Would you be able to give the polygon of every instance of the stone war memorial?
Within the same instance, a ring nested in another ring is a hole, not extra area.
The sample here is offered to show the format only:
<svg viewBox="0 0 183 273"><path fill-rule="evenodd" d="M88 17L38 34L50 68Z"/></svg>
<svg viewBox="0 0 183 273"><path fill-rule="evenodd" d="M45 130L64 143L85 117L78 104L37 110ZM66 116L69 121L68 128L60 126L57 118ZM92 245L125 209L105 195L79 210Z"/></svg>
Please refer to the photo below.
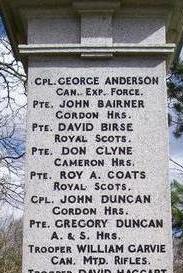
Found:
<svg viewBox="0 0 183 273"><path fill-rule="evenodd" d="M79 1L65 0L2 0L1 7L8 34L16 57L22 61L28 75L27 149L25 213L24 211L23 273L172 273L171 207L168 177L168 136L166 74L176 58L182 33L182 1L168 0Z"/></svg>

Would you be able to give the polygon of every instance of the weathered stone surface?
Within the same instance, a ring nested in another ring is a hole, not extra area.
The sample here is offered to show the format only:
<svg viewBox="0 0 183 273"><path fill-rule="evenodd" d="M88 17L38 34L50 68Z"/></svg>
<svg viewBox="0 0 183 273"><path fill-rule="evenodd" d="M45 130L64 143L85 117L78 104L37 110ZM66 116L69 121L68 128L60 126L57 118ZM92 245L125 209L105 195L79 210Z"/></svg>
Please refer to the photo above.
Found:
<svg viewBox="0 0 183 273"><path fill-rule="evenodd" d="M95 272L90 270L109 270L99 272L130 272L134 270L150 272L171 272L170 204L167 177L168 164L167 151L166 86L164 77L165 73L165 61L161 58L114 58L108 61L98 60L93 61L77 59L48 58L33 58L29 65L29 104L28 127L28 187L26 199L24 241L24 272L56 272L60 269L73 272ZM36 252L35 247L42 248L42 253ZM121 81L120 84L112 84L112 80ZM39 173L46 173L45 180L42 174L39 180ZM43 155L39 152L38 148L47 150L43 150ZM56 251L62 247L64 252ZM42 109L39 102L44 102ZM40 221L40 228L35 221ZM48 101L48 108L44 105Z"/></svg>
<svg viewBox="0 0 183 273"><path fill-rule="evenodd" d="M174 44L166 44L176 42L179 38L180 31L171 35L180 14L170 16L171 7L167 5L167 1L153 1L151 8L143 1L112 1L75 1L59 2L41 1L29 11L26 3L23 10L20 1L15 1L10 7L19 3L28 42L20 45L20 51L28 62L28 99L26 196L24 226L23 273L168 273L172 271L170 196L167 176L168 170L167 108L166 85L166 56L174 51ZM12 34L14 34L13 25L11 25ZM17 36L20 44L21 39Z"/></svg>

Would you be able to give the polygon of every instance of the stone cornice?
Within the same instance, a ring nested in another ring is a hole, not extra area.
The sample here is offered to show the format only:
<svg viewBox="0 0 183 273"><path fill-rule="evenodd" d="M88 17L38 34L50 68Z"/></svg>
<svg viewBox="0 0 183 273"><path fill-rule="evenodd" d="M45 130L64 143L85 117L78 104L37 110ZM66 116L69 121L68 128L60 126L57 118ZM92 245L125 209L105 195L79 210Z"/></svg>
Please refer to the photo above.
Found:
<svg viewBox="0 0 183 273"><path fill-rule="evenodd" d="M146 16L145 10L149 9L148 13L156 17L162 16L166 16L167 26L167 43L176 43L178 46L182 38L183 22L183 0L156 0L158 1L150 0L113 0L99 1L95 0L91 1L83 1L81 6L81 1L73 0L31 0L27 1L23 0L0 0L1 11L3 16L8 35L17 58L23 59L19 54L18 44L27 44L26 34L27 36L26 23L26 19L32 11L37 17L40 10L48 10L47 15L49 16L50 8L53 13L57 13L61 9L65 9L71 12L78 12L78 10L83 12L88 10L93 11L101 10L106 2L106 6L104 10L109 11L122 12L126 17L130 16L130 13L136 16ZM155 47L155 49L144 46L136 45L136 49L128 47L128 49L124 47L118 48L112 47L111 51L127 52L131 53L140 50L139 54L144 52L152 53L158 53L165 52L169 49L165 48L164 49ZM20 48L20 52L27 47L22 45ZM58 51L69 51L69 49L63 49ZM180 49L180 45L176 48ZM177 56L178 53L174 55ZM75 47L74 51L76 51Z"/></svg>
<svg viewBox="0 0 183 273"><path fill-rule="evenodd" d="M114 55L126 55L124 54L131 55L166 55L171 58L175 48L175 44L155 45L148 45L126 44L114 44L110 46L83 46L80 44L63 44L65 45L57 44L52 44L48 45L42 44L33 44L31 45L20 45L19 48L20 54L25 55L39 55L43 54L47 55L51 54L60 55L78 55L82 57L111 57Z"/></svg>

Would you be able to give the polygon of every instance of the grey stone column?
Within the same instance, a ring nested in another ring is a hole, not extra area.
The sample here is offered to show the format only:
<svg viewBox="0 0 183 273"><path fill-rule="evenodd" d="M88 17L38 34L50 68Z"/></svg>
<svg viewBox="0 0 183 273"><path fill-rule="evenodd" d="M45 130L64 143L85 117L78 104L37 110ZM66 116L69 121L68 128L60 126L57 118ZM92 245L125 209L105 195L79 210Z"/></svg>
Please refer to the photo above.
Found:
<svg viewBox="0 0 183 273"><path fill-rule="evenodd" d="M9 0L10 10L4 10L6 21L10 23L10 38L17 37L16 30L25 34L26 40L18 39L18 51L23 61L28 62L27 156L25 212L24 224L23 273L168 273L172 272L171 211L170 204L170 189L168 179L168 158L166 74L167 66L173 62L175 45L179 41L181 30L175 24L180 20L182 6L177 11L170 1L149 2L148 6L144 1L43 1L23 5L20 1L15 1L13 5ZM20 19L18 25L13 26L14 21L9 19L11 14L18 15Z"/></svg>

